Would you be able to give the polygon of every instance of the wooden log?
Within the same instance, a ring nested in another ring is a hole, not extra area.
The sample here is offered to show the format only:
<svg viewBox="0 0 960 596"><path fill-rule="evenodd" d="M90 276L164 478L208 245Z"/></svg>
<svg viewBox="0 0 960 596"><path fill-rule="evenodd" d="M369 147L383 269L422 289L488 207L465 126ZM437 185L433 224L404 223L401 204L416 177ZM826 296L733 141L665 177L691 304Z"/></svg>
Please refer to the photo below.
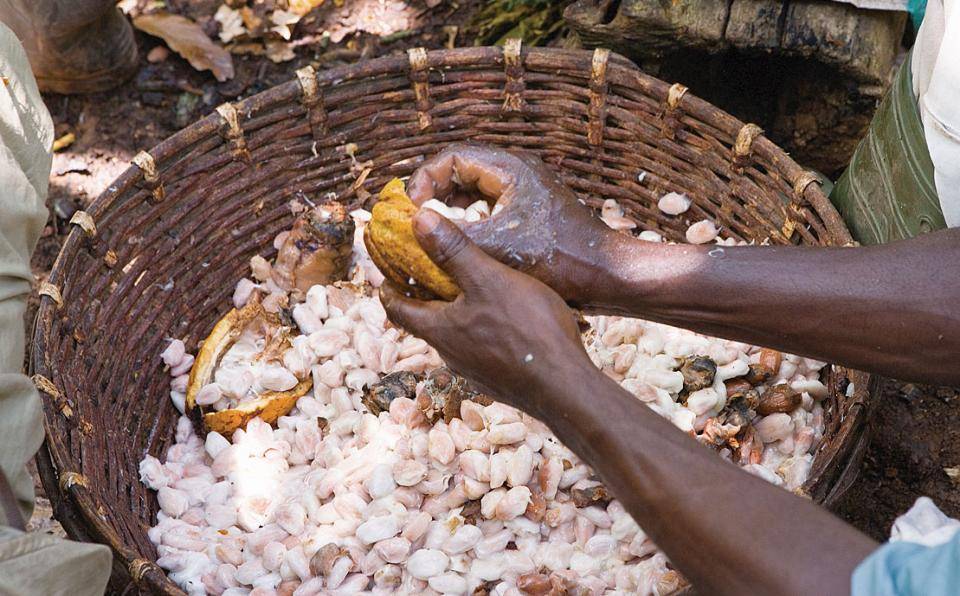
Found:
<svg viewBox="0 0 960 596"><path fill-rule="evenodd" d="M782 16L786 6L782 3L765 0L736 0L730 7L729 17L724 35L724 39L733 47L761 50L773 50L779 47L783 23Z"/></svg>
<svg viewBox="0 0 960 596"><path fill-rule="evenodd" d="M724 35L727 13L724 4L715 0L687 0L682 2L629 1L622 3L617 18L626 23L640 22L644 24L643 30L636 31L640 34L639 39L649 40L650 47L668 49L675 46L678 38L686 38L693 47L710 50L718 50L725 46Z"/></svg>
<svg viewBox="0 0 960 596"><path fill-rule="evenodd" d="M629 55L661 54L683 48L721 51L733 48L764 51L776 50L778 54L811 58L837 67L860 82L887 82L906 20L906 13L858 9L850 4L817 0L732 0L725 2L710 0L673 0L669 2L653 2L649 0L606 0L599 3L589 0L578 0L565 9L565 19L588 46L603 42Z"/></svg>
<svg viewBox="0 0 960 596"><path fill-rule="evenodd" d="M893 63L898 52L906 21L906 13L889 11L862 10L846 3L805 1L789 3L780 45L785 53L812 57L826 64L833 65L859 83L870 85L886 85L891 81Z"/></svg>
<svg viewBox="0 0 960 596"><path fill-rule="evenodd" d="M756 121L772 139L793 153L798 160L829 174L837 174L846 164L860 137L864 134L874 108L890 81L907 18L905 13L859 9L849 4L816 0L673 0L664 3L647 0L578 0L567 7L564 17L583 45L608 47L629 57L658 77L683 83L702 96L744 120Z"/></svg>

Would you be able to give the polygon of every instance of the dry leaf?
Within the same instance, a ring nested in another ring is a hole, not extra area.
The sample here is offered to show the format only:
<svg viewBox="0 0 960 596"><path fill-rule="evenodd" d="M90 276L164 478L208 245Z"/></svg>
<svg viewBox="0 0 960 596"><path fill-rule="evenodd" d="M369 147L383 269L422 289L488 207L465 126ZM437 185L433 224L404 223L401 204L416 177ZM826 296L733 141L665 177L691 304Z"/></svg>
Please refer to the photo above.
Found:
<svg viewBox="0 0 960 596"><path fill-rule="evenodd" d="M944 467L943 469L952 482L956 483L960 483L960 467Z"/></svg>
<svg viewBox="0 0 960 596"><path fill-rule="evenodd" d="M252 55L259 56L264 55L265 49L262 43L256 42L248 42L244 43L231 44L228 49L232 54L243 55Z"/></svg>
<svg viewBox="0 0 960 596"><path fill-rule="evenodd" d="M245 6L239 9L244 25L248 33L252 34L260 28L263 24L263 19L259 16L251 9Z"/></svg>
<svg viewBox="0 0 960 596"><path fill-rule="evenodd" d="M288 0L288 6L290 11L298 15L303 16L310 12L314 8L323 4L324 0Z"/></svg>
<svg viewBox="0 0 960 596"><path fill-rule="evenodd" d="M119 8L124 14L129 15L137 9L138 0L119 0L117 3L117 8Z"/></svg>
<svg viewBox="0 0 960 596"><path fill-rule="evenodd" d="M277 40L268 40L266 43L266 54L269 59L276 63L280 63L293 60L296 56L290 44Z"/></svg>
<svg viewBox="0 0 960 596"><path fill-rule="evenodd" d="M210 70L220 83L234 77L234 69L230 53L210 40L197 23L179 15L160 12L137 17L133 21L134 26L149 34L162 38L170 48L185 58L196 70Z"/></svg>
<svg viewBox="0 0 960 596"><path fill-rule="evenodd" d="M277 26L272 27L271 31L276 33L286 40L290 40L292 35L291 26L296 24L300 20L300 16L295 13L277 9L270 16L271 21Z"/></svg>
<svg viewBox="0 0 960 596"><path fill-rule="evenodd" d="M445 44L446 49L453 49L456 43L456 39L459 32L459 27L454 25L448 25L443 27L443 30L447 37Z"/></svg>
<svg viewBox="0 0 960 596"><path fill-rule="evenodd" d="M220 23L220 28L219 37L222 42L228 42L237 37L246 34L244 26L242 14L237 10L231 8L223 3L218 9L214 15L214 19Z"/></svg>
<svg viewBox="0 0 960 596"><path fill-rule="evenodd" d="M169 49L163 45L157 45L149 51L146 57L147 61L151 63L157 63L162 62L168 58L170 53Z"/></svg>

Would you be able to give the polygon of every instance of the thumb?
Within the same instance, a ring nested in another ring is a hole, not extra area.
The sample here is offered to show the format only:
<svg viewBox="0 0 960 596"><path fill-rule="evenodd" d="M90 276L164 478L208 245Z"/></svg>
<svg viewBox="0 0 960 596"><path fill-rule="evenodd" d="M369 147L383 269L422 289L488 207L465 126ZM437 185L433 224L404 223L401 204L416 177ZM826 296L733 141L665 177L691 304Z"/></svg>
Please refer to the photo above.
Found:
<svg viewBox="0 0 960 596"><path fill-rule="evenodd" d="M487 266L489 261L495 262L470 240L460 228L431 209L420 209L413 220L413 227L417 241L434 262L457 281L460 286L465 289L473 284L479 272Z"/></svg>

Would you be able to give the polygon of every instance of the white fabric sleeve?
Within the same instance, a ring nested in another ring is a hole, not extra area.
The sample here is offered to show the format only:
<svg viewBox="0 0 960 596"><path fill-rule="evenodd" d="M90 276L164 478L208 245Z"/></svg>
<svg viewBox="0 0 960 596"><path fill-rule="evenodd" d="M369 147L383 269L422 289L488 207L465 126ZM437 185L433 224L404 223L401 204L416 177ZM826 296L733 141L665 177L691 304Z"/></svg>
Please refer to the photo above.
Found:
<svg viewBox="0 0 960 596"><path fill-rule="evenodd" d="M912 62L914 89L917 96L928 148L934 167L934 179L945 221L949 227L960 227L960 9L956 0L930 0L916 43Z"/></svg>

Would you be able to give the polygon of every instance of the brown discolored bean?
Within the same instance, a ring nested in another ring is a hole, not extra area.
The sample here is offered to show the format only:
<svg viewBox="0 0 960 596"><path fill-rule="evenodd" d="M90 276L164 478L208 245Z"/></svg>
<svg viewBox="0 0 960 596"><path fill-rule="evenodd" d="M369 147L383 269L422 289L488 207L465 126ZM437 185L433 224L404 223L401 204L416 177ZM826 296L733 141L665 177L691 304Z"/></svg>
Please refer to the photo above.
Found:
<svg viewBox="0 0 960 596"><path fill-rule="evenodd" d="M757 413L763 416L775 413L789 413L796 409L801 403L801 395L786 384L780 384L769 388L761 395L759 404L757 407Z"/></svg>
<svg viewBox="0 0 960 596"><path fill-rule="evenodd" d="M517 578L516 586L522 593L534 596L544 596L550 593L553 586L549 576L542 573L528 573Z"/></svg>
<svg viewBox="0 0 960 596"><path fill-rule="evenodd" d="M758 385L763 384L770 380L774 376L774 372L771 369L760 363L756 363L754 364L750 364L748 373L742 378L744 378L753 385Z"/></svg>
<svg viewBox="0 0 960 596"><path fill-rule="evenodd" d="M683 375L684 389L689 392L694 392L712 385L717 371L717 365L711 358L704 356L697 356L685 359L680 369L681 374Z"/></svg>
<svg viewBox="0 0 960 596"><path fill-rule="evenodd" d="M311 573L315 576L326 576L331 572L336 560L343 556L348 556L348 552L334 543L328 543L317 551L311 559L309 566Z"/></svg>
<svg viewBox="0 0 960 596"><path fill-rule="evenodd" d="M738 377L733 379L730 379L724 382L728 399L743 395L748 390L752 389L752 385L744 377Z"/></svg>
<svg viewBox="0 0 960 596"><path fill-rule="evenodd" d="M583 489L571 489L571 495L572 499L577 507L581 508L593 505L606 505L612 498L604 486L599 485Z"/></svg>
<svg viewBox="0 0 960 596"><path fill-rule="evenodd" d="M782 359L782 353L776 350L765 348L760 350L758 363L771 371L774 376L779 372Z"/></svg>
<svg viewBox="0 0 960 596"><path fill-rule="evenodd" d="M377 415L384 411L389 411L391 402L395 399L401 397L412 399L415 395L418 379L414 373L407 371L400 371L386 375L378 382L368 387L364 392L362 402L372 414Z"/></svg>

